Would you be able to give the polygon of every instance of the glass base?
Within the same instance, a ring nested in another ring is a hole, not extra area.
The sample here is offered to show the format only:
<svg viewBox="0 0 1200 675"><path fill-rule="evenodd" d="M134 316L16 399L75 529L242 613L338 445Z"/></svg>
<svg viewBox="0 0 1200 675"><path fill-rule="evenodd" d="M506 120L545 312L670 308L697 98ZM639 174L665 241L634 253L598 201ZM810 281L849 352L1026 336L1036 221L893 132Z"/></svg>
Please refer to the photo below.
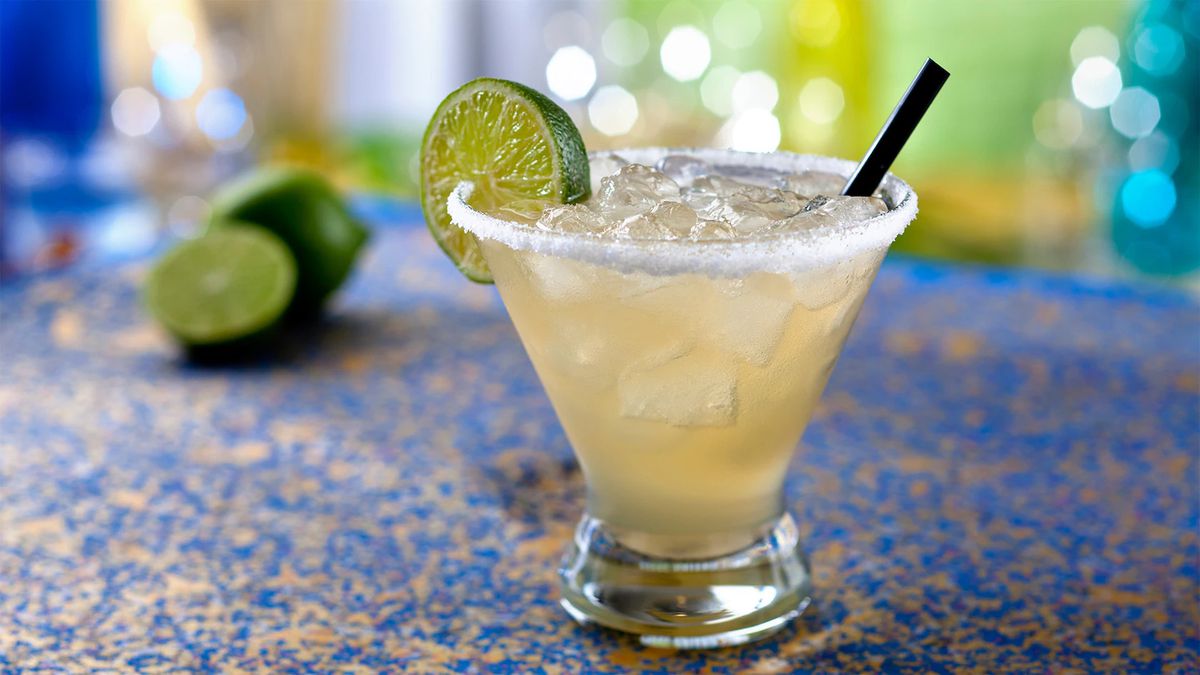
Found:
<svg viewBox="0 0 1200 675"><path fill-rule="evenodd" d="M761 529L748 545L716 557L662 557L633 550L632 544L646 551L646 544L656 536L618 531L585 513L559 571L563 608L580 624L592 623L637 635L646 646L686 649L714 648L747 643L774 634L802 612L810 602L811 579L808 562L800 546L796 524L788 514ZM713 537L703 537L700 550L712 551ZM678 551L680 542L673 539L669 548Z"/></svg>

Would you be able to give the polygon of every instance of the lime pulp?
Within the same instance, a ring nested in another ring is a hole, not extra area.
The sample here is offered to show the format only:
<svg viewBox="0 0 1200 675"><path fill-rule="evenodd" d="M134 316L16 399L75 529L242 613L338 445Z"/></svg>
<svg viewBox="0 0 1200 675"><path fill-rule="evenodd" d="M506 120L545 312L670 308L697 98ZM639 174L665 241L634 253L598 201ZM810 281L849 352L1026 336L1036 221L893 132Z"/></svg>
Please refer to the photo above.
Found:
<svg viewBox="0 0 1200 675"><path fill-rule="evenodd" d="M288 307L296 288L297 272L295 260L285 244L271 232L244 225L234 225L213 231L200 238L182 243L162 257L151 270L145 283L145 298L149 309L165 328L185 345L194 347L223 344L246 339L269 330L279 321Z"/></svg>

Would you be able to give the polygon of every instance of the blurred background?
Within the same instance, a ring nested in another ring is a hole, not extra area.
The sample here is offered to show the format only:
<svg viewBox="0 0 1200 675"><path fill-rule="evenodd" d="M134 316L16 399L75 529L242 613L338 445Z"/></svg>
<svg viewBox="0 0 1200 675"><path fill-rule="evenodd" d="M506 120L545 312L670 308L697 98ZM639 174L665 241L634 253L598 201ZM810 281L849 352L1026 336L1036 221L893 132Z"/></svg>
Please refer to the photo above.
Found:
<svg viewBox="0 0 1200 675"><path fill-rule="evenodd" d="M651 145L711 146L860 156L927 55L939 60L954 76L894 168L920 193L921 217L896 247L911 254L1002 265L1028 265L1162 279L1196 289L1200 256L1197 155L1200 114L1200 0L965 1L961 0L303 0L0 0L0 277L6 279L95 260L141 256L167 238L193 236L207 215L206 195L222 180L259 162L280 161L316 166L356 195L415 203L418 140L431 113L448 92L474 76L491 75L522 81L552 95L575 118L590 149ZM399 212L419 219L417 209L401 206Z"/></svg>

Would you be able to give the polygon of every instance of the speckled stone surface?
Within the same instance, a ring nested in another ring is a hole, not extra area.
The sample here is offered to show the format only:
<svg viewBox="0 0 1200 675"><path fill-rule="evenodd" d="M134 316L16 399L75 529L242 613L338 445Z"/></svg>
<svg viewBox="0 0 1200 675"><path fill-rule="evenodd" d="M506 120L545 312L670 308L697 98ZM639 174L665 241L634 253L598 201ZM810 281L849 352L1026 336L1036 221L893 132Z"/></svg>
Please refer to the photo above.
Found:
<svg viewBox="0 0 1200 675"><path fill-rule="evenodd" d="M37 278L0 288L0 671L32 669L75 671L264 670L539 672L709 672L1033 670L1197 672L1200 652L1200 307L1177 291L1024 272L1002 272L896 260L886 263L792 469L788 490L815 568L816 606L797 624L764 644L694 654L645 649L623 635L572 625L557 606L554 565L582 504L582 477L493 289L462 281L420 228L383 227L331 322L292 342L279 362L202 370L184 364L138 310L136 287L145 265L136 263Z"/></svg>

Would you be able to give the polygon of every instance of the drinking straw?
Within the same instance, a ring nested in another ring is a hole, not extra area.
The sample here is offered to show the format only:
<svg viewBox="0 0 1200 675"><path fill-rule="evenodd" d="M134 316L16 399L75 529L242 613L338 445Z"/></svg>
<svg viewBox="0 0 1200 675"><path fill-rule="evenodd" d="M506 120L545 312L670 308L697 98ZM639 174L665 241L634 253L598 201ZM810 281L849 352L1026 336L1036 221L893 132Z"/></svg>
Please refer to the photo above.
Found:
<svg viewBox="0 0 1200 675"><path fill-rule="evenodd" d="M868 151L858 165L840 194L846 196L870 196L875 192L892 164L948 78L950 74L932 59L927 60L885 123Z"/></svg>

